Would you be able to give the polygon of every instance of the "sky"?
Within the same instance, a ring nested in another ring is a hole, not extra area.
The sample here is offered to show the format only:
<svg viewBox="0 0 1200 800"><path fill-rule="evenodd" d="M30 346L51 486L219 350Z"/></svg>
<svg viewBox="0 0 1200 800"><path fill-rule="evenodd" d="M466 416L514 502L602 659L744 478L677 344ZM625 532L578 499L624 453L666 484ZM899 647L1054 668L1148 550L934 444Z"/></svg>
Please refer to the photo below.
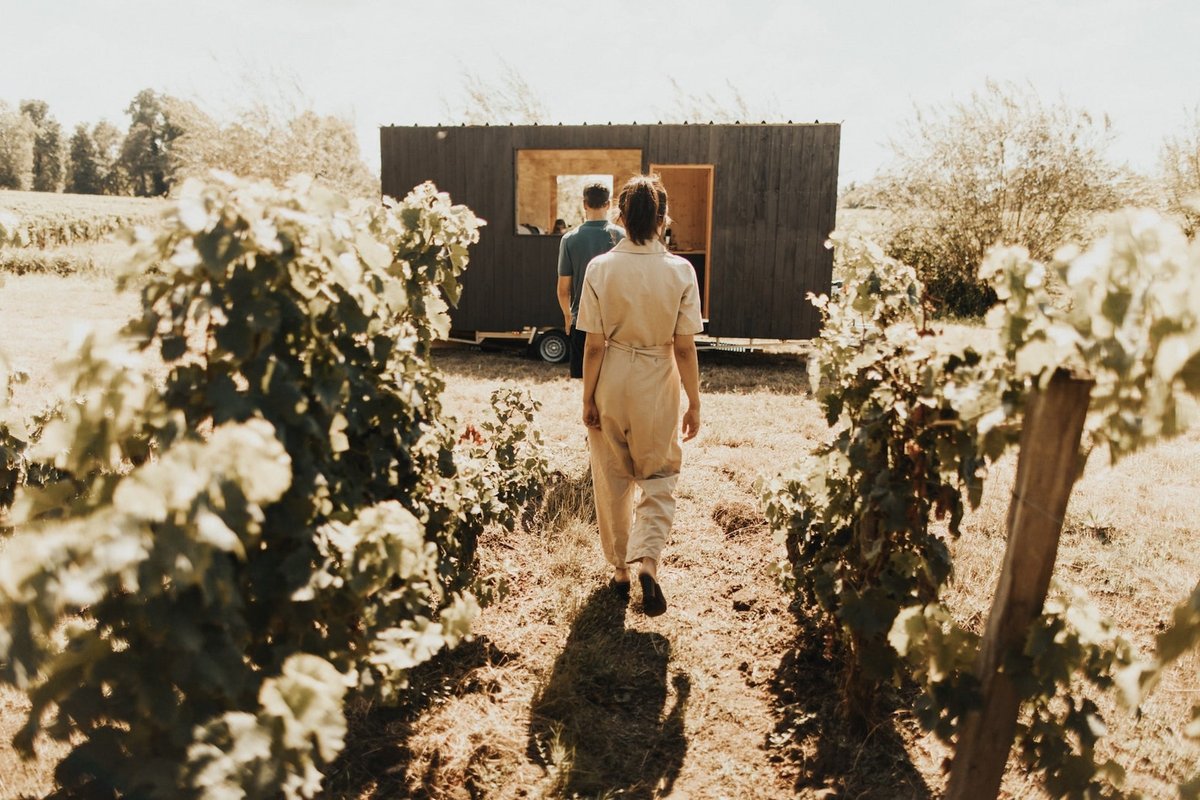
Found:
<svg viewBox="0 0 1200 800"><path fill-rule="evenodd" d="M990 79L1031 85L1044 100L1060 100L1111 119L1117 136L1109 154L1139 171L1153 171L1164 136L1182 131L1189 109L1200 106L1200 3L1192 0L614 0L604 2L457 0L212 0L202 3L156 0L0 0L0 100L14 107L21 99L41 98L64 127L105 118L125 128L124 110L136 92L146 87L193 100L215 117L228 119L257 100L298 105L353 120L366 162L378 169L380 124L436 124L450 120L463 103L464 74L490 79L509 67L523 77L557 123L653 122L678 109L678 89L729 105L736 90L759 118L842 123L840 183L867 180L890 161L889 141L901 137L915 110L967 99Z"/></svg>

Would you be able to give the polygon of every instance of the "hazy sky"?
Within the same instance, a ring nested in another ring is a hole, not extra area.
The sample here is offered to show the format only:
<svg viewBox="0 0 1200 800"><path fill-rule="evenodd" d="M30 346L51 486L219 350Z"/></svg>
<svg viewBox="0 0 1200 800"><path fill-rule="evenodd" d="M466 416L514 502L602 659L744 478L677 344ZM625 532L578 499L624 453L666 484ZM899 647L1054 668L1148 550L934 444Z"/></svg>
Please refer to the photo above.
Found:
<svg viewBox="0 0 1200 800"><path fill-rule="evenodd" d="M686 2L651 0L489 2L485 0L207 0L203 4L155 0L0 0L0 99L12 105L25 98L43 98L64 126L105 117L125 127L124 107L145 86L195 100L212 113L226 116L253 99L277 96L276 86L294 83L316 110L353 118L367 162L378 165L378 125L444 122L460 103L464 70L492 76L506 62L525 77L555 119L564 123L654 121L677 104L672 78L687 92L730 98L733 84L759 116L770 111L783 119L843 122L841 181L867 179L888 160L887 142L911 116L914 104L929 105L966 97L988 78L1032 83L1041 95L1110 115L1118 136L1112 155L1143 171L1154 168L1162 137L1182 127L1186 109L1200 104L1200 4L1195 0L697 0Z"/></svg>

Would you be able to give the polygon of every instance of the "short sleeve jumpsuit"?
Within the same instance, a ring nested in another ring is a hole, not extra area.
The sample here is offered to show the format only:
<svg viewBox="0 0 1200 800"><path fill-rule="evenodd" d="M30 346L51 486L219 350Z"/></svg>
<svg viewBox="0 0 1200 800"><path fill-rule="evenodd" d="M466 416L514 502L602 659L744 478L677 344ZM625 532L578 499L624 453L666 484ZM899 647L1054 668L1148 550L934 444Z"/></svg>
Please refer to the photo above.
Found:
<svg viewBox="0 0 1200 800"><path fill-rule="evenodd" d="M582 290L577 328L592 333L603 333L607 345L594 395L601 428L588 430L597 515L604 555L612 566L622 568L646 556L658 562L672 524L675 509L674 490L682 463L680 436L680 379L672 347L674 336L700 333L703 328L697 280L691 264L655 241L640 245L626 238L609 252L593 259L588 266ZM642 490L635 509L634 485Z"/></svg>

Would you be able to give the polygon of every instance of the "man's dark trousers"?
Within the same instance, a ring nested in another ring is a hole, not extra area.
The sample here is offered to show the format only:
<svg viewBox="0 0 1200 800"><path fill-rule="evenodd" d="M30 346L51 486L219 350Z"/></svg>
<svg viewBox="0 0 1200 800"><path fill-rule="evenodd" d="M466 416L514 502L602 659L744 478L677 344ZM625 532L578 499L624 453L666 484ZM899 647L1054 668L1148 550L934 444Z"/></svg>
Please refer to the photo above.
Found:
<svg viewBox="0 0 1200 800"><path fill-rule="evenodd" d="M587 332L579 330L572 324L570 331L570 374L572 378L583 378L583 353L586 342Z"/></svg>

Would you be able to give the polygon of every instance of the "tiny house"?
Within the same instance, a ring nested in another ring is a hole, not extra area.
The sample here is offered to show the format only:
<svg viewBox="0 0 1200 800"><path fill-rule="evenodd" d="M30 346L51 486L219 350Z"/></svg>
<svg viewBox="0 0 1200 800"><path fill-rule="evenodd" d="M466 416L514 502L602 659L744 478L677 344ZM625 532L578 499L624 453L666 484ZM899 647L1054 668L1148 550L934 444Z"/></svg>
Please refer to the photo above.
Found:
<svg viewBox="0 0 1200 800"><path fill-rule="evenodd" d="M381 128L382 190L385 195L400 196L427 179L487 221L464 278L461 301L451 315L455 333L474 337L520 331L557 336L563 322L555 291L559 235L555 224L572 226L581 220L582 186L597 180L613 187L615 193L631 174L658 172L669 192L670 248L693 264L700 289L706 336L717 338L808 339L819 333L819 314L806 299L807 292L829 292L833 254L823 245L835 224L840 124L537 125ZM554 358L562 337L542 354Z"/></svg>

